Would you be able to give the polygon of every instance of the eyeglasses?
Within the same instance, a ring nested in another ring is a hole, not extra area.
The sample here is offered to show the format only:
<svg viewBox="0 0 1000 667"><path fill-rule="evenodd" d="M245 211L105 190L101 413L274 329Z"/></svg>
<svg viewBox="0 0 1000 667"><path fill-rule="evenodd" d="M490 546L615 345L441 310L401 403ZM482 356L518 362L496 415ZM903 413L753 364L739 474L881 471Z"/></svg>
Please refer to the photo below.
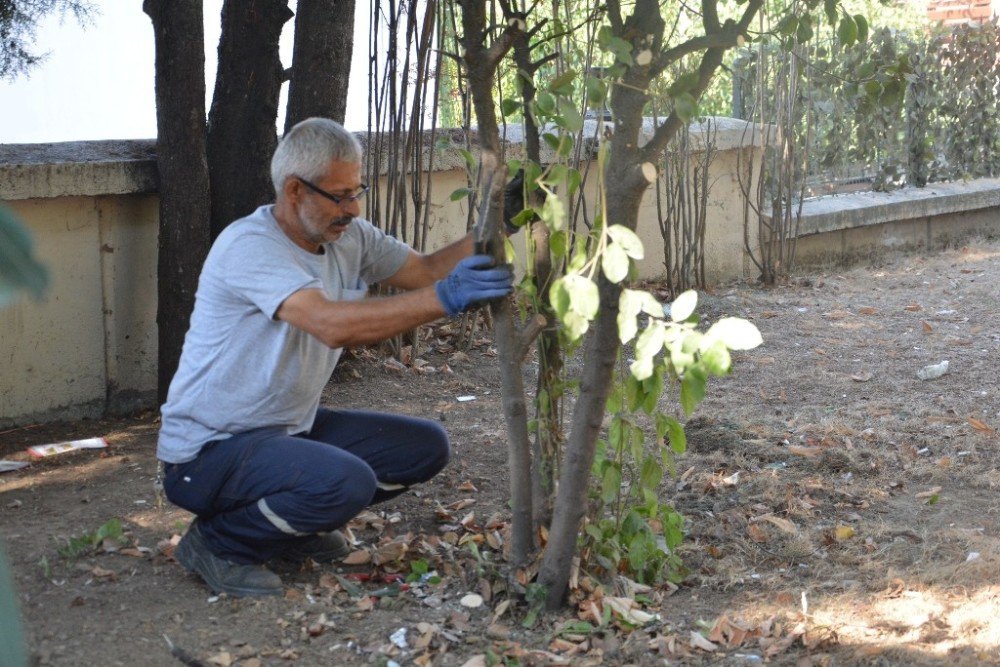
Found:
<svg viewBox="0 0 1000 667"><path fill-rule="evenodd" d="M325 198L330 200L339 205L345 203L352 203L361 200L370 188L367 184L362 184L357 192L351 195L342 195L340 196L332 194L303 178L296 176L297 179L311 190Z"/></svg>

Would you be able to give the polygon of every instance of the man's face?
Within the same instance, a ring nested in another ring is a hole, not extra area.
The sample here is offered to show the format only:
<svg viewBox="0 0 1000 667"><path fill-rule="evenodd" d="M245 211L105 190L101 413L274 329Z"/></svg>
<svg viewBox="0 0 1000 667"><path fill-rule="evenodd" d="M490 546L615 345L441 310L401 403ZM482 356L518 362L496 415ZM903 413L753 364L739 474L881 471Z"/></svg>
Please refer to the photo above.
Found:
<svg viewBox="0 0 1000 667"><path fill-rule="evenodd" d="M312 182L315 186L332 195L345 198L338 204L303 184L301 189L302 195L299 200L298 212L304 238L307 242L318 245L323 243L334 242L339 239L355 217L360 216L361 202L348 198L361 190L360 164L334 161L321 179Z"/></svg>

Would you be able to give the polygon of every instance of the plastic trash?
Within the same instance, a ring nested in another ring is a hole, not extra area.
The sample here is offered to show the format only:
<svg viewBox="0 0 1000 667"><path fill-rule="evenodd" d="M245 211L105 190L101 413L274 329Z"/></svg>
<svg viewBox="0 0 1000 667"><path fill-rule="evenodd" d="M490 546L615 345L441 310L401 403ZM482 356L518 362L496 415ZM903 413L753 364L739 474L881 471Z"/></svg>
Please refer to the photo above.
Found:
<svg viewBox="0 0 1000 667"><path fill-rule="evenodd" d="M922 380L930 380L938 378L947 373L949 368L949 360L945 360L940 363L926 366L920 369L917 373L918 378Z"/></svg>

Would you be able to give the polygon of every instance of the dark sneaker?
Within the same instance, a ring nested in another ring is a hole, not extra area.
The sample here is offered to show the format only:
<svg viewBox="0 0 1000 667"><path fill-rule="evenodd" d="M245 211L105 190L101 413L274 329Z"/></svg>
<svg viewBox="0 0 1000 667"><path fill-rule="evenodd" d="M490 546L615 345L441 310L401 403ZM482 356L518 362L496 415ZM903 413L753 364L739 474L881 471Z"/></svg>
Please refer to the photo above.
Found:
<svg viewBox="0 0 1000 667"><path fill-rule="evenodd" d="M261 565L235 563L217 556L210 551L201 533L196 519L192 524L176 548L174 555L177 561L187 569L198 574L215 593L225 593L234 597L281 595L283 590L280 577Z"/></svg>
<svg viewBox="0 0 1000 667"><path fill-rule="evenodd" d="M352 547L344 535L340 531L314 534L296 541L281 554L282 559L294 562L302 562L309 558L318 563L328 563L340 560L352 552Z"/></svg>

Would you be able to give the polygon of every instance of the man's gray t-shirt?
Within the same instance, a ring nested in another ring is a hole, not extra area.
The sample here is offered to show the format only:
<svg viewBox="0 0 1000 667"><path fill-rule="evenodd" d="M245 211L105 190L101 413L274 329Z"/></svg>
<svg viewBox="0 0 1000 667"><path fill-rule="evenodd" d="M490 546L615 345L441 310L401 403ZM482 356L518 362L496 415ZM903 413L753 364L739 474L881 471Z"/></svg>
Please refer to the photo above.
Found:
<svg viewBox="0 0 1000 667"><path fill-rule="evenodd" d="M340 357L341 349L331 349L311 335L274 317L279 307L290 296L301 289L320 288L333 301L362 299L369 284L393 276L403 265L410 251L407 245L385 234L365 220L356 219L336 242L323 244L324 254L312 254L293 243L279 227L268 205L226 227L215 242L202 269L189 331L186 336L180 363L163 407L157 454L166 463L181 463L194 459L205 443L260 427L279 426L291 435L311 429L323 389Z"/></svg>

